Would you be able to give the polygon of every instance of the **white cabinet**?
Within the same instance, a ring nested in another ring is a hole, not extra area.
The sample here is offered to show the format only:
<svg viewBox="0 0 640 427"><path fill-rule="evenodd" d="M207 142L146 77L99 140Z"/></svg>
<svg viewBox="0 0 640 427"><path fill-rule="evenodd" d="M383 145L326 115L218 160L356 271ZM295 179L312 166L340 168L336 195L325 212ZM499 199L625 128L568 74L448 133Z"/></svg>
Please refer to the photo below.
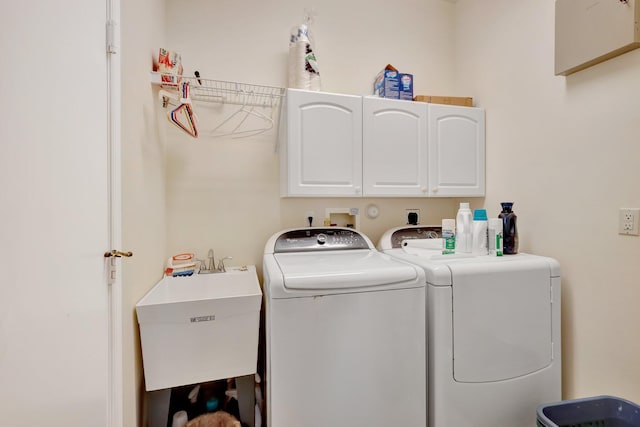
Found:
<svg viewBox="0 0 640 427"><path fill-rule="evenodd" d="M485 195L485 114L484 109L435 104L429 104L429 176L430 196L443 197L479 197Z"/></svg>
<svg viewBox="0 0 640 427"><path fill-rule="evenodd" d="M288 89L285 108L282 114L284 121L281 132L284 140L280 146L281 188L281 196L348 196L357 197L362 195L362 97L356 96Z"/></svg>
<svg viewBox="0 0 640 427"><path fill-rule="evenodd" d="M368 196L426 196L428 191L428 167L427 128L428 104L372 97L364 97L363 102L363 195Z"/></svg>
<svg viewBox="0 0 640 427"><path fill-rule="evenodd" d="M480 197L485 194L485 142L484 109L405 101L288 89L281 129L280 159L281 165L281 195L297 197L313 196L332 197Z"/></svg>

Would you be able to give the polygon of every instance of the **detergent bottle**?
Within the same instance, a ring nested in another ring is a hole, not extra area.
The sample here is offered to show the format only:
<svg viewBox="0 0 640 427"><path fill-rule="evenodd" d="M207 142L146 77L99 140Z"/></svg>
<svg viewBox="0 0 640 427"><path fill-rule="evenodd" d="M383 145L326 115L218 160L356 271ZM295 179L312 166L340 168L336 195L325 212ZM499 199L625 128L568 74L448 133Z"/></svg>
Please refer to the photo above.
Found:
<svg viewBox="0 0 640 427"><path fill-rule="evenodd" d="M485 209L475 209L472 225L472 251L473 255L488 255L488 223L487 214Z"/></svg>
<svg viewBox="0 0 640 427"><path fill-rule="evenodd" d="M503 222L503 251L505 255L518 253L518 242L517 219L517 215L512 210L513 202L501 202L502 210L499 216Z"/></svg>
<svg viewBox="0 0 640 427"><path fill-rule="evenodd" d="M462 202L457 213L456 220L456 253L471 253L472 251L471 247L472 243L472 214L468 203Z"/></svg>

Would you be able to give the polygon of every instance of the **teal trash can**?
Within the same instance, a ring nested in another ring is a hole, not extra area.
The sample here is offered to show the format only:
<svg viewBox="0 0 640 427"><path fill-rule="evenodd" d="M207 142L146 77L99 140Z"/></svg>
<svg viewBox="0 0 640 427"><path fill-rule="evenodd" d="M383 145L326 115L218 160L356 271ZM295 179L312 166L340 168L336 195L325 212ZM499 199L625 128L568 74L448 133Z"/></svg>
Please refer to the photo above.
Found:
<svg viewBox="0 0 640 427"><path fill-rule="evenodd" d="M627 400L611 396L600 396L580 399L568 400L550 404L540 405L537 409L537 426L542 427L640 427L640 406Z"/></svg>

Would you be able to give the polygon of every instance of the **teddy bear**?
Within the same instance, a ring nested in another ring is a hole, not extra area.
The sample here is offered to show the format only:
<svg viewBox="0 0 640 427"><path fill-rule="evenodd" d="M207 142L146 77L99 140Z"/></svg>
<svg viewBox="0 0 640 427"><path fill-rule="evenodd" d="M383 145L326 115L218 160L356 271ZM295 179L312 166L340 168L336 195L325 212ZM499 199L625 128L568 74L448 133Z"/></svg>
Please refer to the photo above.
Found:
<svg viewBox="0 0 640 427"><path fill-rule="evenodd" d="M214 412L208 413L199 416L193 419L187 423L185 427L241 427L241 423L232 415L224 411L218 411Z"/></svg>

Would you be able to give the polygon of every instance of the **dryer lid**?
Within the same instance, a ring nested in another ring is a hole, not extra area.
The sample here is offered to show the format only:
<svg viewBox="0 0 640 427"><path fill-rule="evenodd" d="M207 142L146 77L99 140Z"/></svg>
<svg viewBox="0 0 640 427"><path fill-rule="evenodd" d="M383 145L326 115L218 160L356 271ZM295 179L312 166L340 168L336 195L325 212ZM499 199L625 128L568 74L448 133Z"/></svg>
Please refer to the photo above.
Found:
<svg viewBox="0 0 640 427"><path fill-rule="evenodd" d="M284 288L295 290L321 290L362 288L387 286L394 288L424 286L415 266L393 259L389 256L373 250L354 250L308 253L279 253L274 255L283 275Z"/></svg>

